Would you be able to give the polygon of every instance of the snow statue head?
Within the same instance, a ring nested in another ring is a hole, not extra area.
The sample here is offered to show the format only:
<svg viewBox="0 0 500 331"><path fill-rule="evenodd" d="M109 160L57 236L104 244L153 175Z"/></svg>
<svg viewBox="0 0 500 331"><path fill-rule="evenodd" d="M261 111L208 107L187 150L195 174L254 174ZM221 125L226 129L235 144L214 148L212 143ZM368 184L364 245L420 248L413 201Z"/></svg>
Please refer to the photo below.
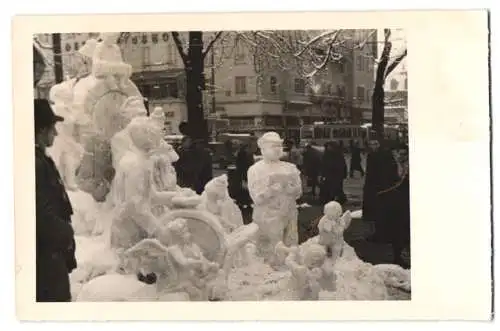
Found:
<svg viewBox="0 0 500 331"><path fill-rule="evenodd" d="M142 98L137 96L131 96L126 99L122 104L119 111L124 121L125 125L122 124L120 129L122 129L129 123L131 119L141 116L146 116L147 112Z"/></svg>
<svg viewBox="0 0 500 331"><path fill-rule="evenodd" d="M172 243L173 244L187 244L191 242L192 238L188 225L187 220L183 218L177 218L166 225L166 229Z"/></svg>
<svg viewBox="0 0 500 331"><path fill-rule="evenodd" d="M165 114L162 107L158 106L156 107L155 107L150 117L155 123L155 124L159 126L160 130L164 131L165 121L166 119Z"/></svg>
<svg viewBox="0 0 500 331"><path fill-rule="evenodd" d="M131 140L136 147L145 152L149 152L157 148L160 144L162 140L161 132L159 130L149 119L148 117L136 117L131 121L127 127L130 135Z"/></svg>
<svg viewBox="0 0 500 331"><path fill-rule="evenodd" d="M336 220L342 216L342 206L336 201L332 201L324 205L324 215L328 217L328 218L332 220Z"/></svg>
<svg viewBox="0 0 500 331"><path fill-rule="evenodd" d="M120 35L120 33L118 32L108 32L104 33L101 33L100 36L99 36L102 41L103 44L107 45L111 45L117 43L118 39L118 38Z"/></svg>
<svg viewBox="0 0 500 331"><path fill-rule="evenodd" d="M78 54L80 55L83 66L84 71L90 72L90 71L92 67L92 60L95 50L97 46L98 42L97 40L92 38L93 39L88 39L82 47L78 50Z"/></svg>
<svg viewBox="0 0 500 331"><path fill-rule="evenodd" d="M226 174L222 175L214 178L208 182L205 186L205 193L209 199L214 200L219 200L227 198L228 194L227 190L228 188L228 178Z"/></svg>
<svg viewBox="0 0 500 331"><path fill-rule="evenodd" d="M324 264L326 257L326 250L324 246L317 244L311 244L304 248L303 257L303 261L305 266L310 269L315 268L320 268Z"/></svg>
<svg viewBox="0 0 500 331"><path fill-rule="evenodd" d="M73 99L73 95L71 83L69 81L65 81L63 82L52 86L49 92L49 100L56 105L70 105Z"/></svg>
<svg viewBox="0 0 500 331"><path fill-rule="evenodd" d="M283 153L283 139L281 139L278 133L274 132L267 132L259 138L257 142L262 154L265 161L278 161L282 157Z"/></svg>

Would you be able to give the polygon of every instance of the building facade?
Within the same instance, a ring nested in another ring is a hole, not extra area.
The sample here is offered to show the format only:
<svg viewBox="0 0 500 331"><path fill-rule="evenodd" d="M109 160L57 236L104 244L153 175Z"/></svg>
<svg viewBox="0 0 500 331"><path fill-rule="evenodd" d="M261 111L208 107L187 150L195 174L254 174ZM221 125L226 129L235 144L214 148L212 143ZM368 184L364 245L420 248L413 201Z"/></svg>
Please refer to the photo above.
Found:
<svg viewBox="0 0 500 331"><path fill-rule="evenodd" d="M308 79L298 70L282 70L271 65L263 66L254 51L237 32L228 32L214 44L211 51L205 58L206 91L204 91L204 108L209 118L225 119L230 130L237 132L260 132L275 130L288 136L297 136L300 126L318 121L356 123L362 122L362 113L371 108L371 95L373 87L374 65L377 54L377 33L372 30L343 30L353 40L341 50L342 56L341 61L329 63L326 68ZM129 34L119 42L124 61L132 65L133 69L132 79L149 102L150 112L156 107L163 107L167 118L187 119L184 66L170 32L138 32ZM70 77L75 74L80 60L76 53L87 39L97 36L93 33L61 34L64 75ZM53 66L49 65L46 74L37 89L41 96L47 94L53 83ZM49 33L35 36L45 48L47 58L51 60L52 37ZM203 34L205 46L213 39L215 33L207 32ZM187 39L187 33L179 33L184 44ZM362 47L354 47L362 40Z"/></svg>
<svg viewBox="0 0 500 331"><path fill-rule="evenodd" d="M377 56L376 41L377 35L370 30L351 30L353 40L367 39L363 47L350 49L343 52L343 57L340 63L332 63L311 81L298 72L266 68L262 70L254 50L236 33L228 32L214 44L212 49L205 59L205 73L207 88L204 94L204 107L209 117L227 119L231 130L237 132L261 132L269 130L275 130L287 135L297 135L299 126L317 121L343 121L349 123L361 123L363 109L371 107L371 92L373 88L374 60ZM133 33L121 44L124 60L133 66L133 80L150 103L150 107L162 106L167 113L180 112L183 119L187 118L184 96L185 83L184 66L169 32L149 32L147 33ZM208 32L203 34L204 44L208 44L215 34ZM312 84L321 85L319 97L314 90ZM180 38L187 41L187 33L180 33Z"/></svg>

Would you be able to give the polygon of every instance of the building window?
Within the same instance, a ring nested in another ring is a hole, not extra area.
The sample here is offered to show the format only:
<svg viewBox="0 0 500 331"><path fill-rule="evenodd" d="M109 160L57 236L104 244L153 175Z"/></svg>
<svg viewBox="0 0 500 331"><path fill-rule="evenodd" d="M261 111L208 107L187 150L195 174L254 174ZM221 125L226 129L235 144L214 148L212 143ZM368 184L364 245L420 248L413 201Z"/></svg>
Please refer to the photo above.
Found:
<svg viewBox="0 0 500 331"><path fill-rule="evenodd" d="M270 79L270 90L272 94L276 94L277 92L277 78L275 76L271 76Z"/></svg>
<svg viewBox="0 0 500 331"><path fill-rule="evenodd" d="M235 64L244 64L245 62L245 51L244 46L241 42L237 41L236 40L235 55Z"/></svg>
<svg viewBox="0 0 500 331"><path fill-rule="evenodd" d="M294 90L296 93L305 94L305 80L300 78L296 78L294 81Z"/></svg>
<svg viewBox="0 0 500 331"><path fill-rule="evenodd" d="M148 36L147 34L143 34L142 37L142 42L143 44L147 44L148 42Z"/></svg>
<svg viewBox="0 0 500 331"><path fill-rule="evenodd" d="M365 69L370 72L371 70L372 72L371 59L367 57L366 59L365 57Z"/></svg>
<svg viewBox="0 0 500 331"><path fill-rule="evenodd" d="M392 90L396 90L398 89L398 85L399 85L397 80L395 79L391 79L390 84L390 89Z"/></svg>
<svg viewBox="0 0 500 331"><path fill-rule="evenodd" d="M346 73L345 72L345 64L343 61L338 63L339 72L342 74Z"/></svg>
<svg viewBox="0 0 500 331"><path fill-rule="evenodd" d="M159 40L158 34L157 33L153 33L152 36L152 42L155 44L157 44Z"/></svg>
<svg viewBox="0 0 500 331"><path fill-rule="evenodd" d="M162 38L164 42L167 42L169 39L169 34L165 32L165 33L162 34Z"/></svg>
<svg viewBox="0 0 500 331"><path fill-rule="evenodd" d="M69 43L65 45L65 49L67 52L71 51L71 46Z"/></svg>
<svg viewBox="0 0 500 331"><path fill-rule="evenodd" d="M357 86L357 96L359 101L364 101L365 99L365 88L362 86Z"/></svg>
<svg viewBox="0 0 500 331"><path fill-rule="evenodd" d="M371 98L371 92L370 90L366 90L366 101L369 102L370 102Z"/></svg>
<svg viewBox="0 0 500 331"><path fill-rule="evenodd" d="M407 78L405 78L404 83L404 89L407 90L408 88L408 82Z"/></svg>
<svg viewBox="0 0 500 331"><path fill-rule="evenodd" d="M132 42L133 44L137 44L138 42L138 37L137 36L133 36L132 38Z"/></svg>
<svg viewBox="0 0 500 331"><path fill-rule="evenodd" d="M225 96L228 97L232 96L231 95L231 90L226 90L225 92Z"/></svg>
<svg viewBox="0 0 500 331"><path fill-rule="evenodd" d="M77 42L75 42L74 47L75 51L78 51L79 49L79 43Z"/></svg>
<svg viewBox="0 0 500 331"><path fill-rule="evenodd" d="M148 47L143 47L142 50L142 63L144 67L150 64L150 48Z"/></svg>
<svg viewBox="0 0 500 331"><path fill-rule="evenodd" d="M363 57L360 55L358 55L356 60L357 64L357 70L359 71L363 71Z"/></svg>
<svg viewBox="0 0 500 331"><path fill-rule="evenodd" d="M236 76L235 79L235 94L246 94L247 92L247 88L246 83L247 77L243 76Z"/></svg>
<svg viewBox="0 0 500 331"><path fill-rule="evenodd" d="M85 45L86 41L82 41L82 46Z"/></svg>

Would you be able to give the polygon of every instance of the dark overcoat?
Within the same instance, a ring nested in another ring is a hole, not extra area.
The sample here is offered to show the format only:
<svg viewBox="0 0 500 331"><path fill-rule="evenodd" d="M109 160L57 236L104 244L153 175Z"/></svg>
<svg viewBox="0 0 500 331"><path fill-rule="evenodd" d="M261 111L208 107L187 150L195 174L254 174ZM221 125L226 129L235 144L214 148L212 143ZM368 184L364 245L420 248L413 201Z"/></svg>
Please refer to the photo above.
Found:
<svg viewBox="0 0 500 331"><path fill-rule="evenodd" d="M71 300L69 273L76 268L74 232L71 223L71 217L73 210L59 173L52 159L46 155L42 149L35 147L36 173L36 290L37 302L66 302Z"/></svg>

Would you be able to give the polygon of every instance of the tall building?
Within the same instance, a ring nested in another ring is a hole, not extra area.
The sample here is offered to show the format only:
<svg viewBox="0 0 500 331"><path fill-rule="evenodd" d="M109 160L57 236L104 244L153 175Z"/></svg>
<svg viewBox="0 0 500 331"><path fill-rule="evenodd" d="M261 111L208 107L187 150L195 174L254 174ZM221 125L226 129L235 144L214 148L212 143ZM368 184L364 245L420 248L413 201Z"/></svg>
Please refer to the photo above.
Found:
<svg viewBox="0 0 500 331"><path fill-rule="evenodd" d="M291 136L298 135L299 126L317 121L343 121L353 123L360 123L363 109L369 107L374 74L374 60L377 54L376 43L377 34L370 30L347 30L353 40L365 40L363 48L345 47L341 63L332 63L312 80L307 79L297 70L283 70L279 67L263 66L260 59L266 58L257 56L254 49L236 32L229 32L215 43L211 51L205 58L205 75L208 89L204 95L204 109L213 117L227 119L231 130L237 132L261 132L269 130L275 130ZM183 119L187 117L184 99L185 79L184 66L170 33L166 32L131 33L128 39L121 44L124 60L133 66L133 80L150 103L150 107L162 106L168 117L180 112ZM205 46L214 37L215 33L207 32L203 34ZM320 96L316 95L313 85L320 85ZM180 33L181 40L187 41L187 33ZM209 92L212 84L214 89L213 95Z"/></svg>

